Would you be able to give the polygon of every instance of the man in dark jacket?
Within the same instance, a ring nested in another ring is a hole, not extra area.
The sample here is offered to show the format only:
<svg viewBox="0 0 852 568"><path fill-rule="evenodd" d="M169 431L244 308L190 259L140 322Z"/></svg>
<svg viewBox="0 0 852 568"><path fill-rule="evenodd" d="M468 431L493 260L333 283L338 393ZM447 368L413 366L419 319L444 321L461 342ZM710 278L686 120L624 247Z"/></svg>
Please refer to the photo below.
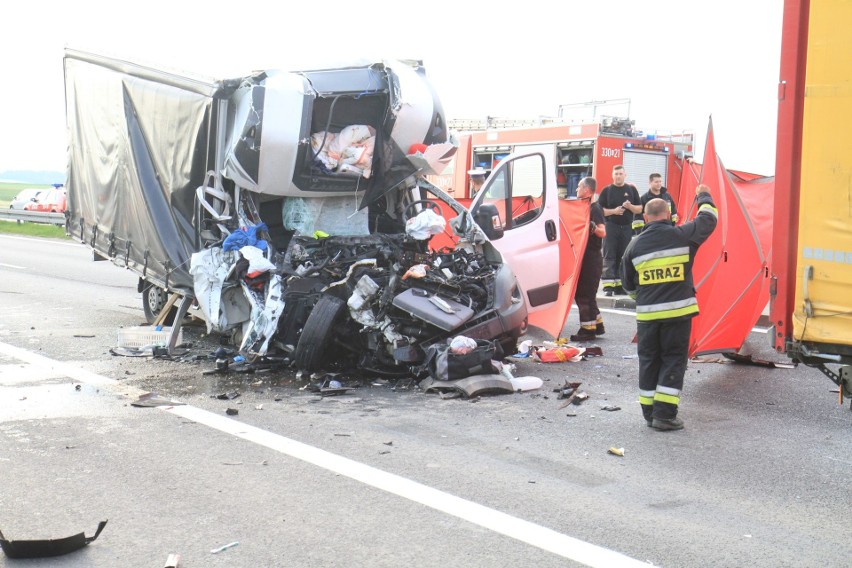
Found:
<svg viewBox="0 0 852 568"><path fill-rule="evenodd" d="M603 244L603 268L601 280L605 296L621 295L625 293L621 279L621 264L623 255L633 234L632 224L635 214L640 214L642 210L640 198L638 191L634 185L626 183L626 171L622 165L616 165L612 170L613 183L605 187L601 192L598 200L605 218L606 234Z"/></svg>
<svg viewBox="0 0 852 568"><path fill-rule="evenodd" d="M673 225L677 224L679 219L676 205L673 199L662 184L662 175L658 173L652 173L649 177L649 187L647 192L641 196L641 204L643 209L651 199L658 198L664 199L668 202L671 213L671 221ZM634 217L633 227L635 234L639 234L644 227L644 219L640 214Z"/></svg>
<svg viewBox="0 0 852 568"><path fill-rule="evenodd" d="M691 272L694 258L699 247L711 234L716 227L718 215L707 186L702 184L696 188L698 212L694 220L679 226L672 226L668 203L662 199L652 199L646 205L644 214L646 225L642 233L632 240L623 257L622 270L622 281L629 294L636 299L640 401L643 415L648 425L658 430L678 430L683 428L683 421L677 417L680 396L687 363L692 319L699 311Z"/></svg>

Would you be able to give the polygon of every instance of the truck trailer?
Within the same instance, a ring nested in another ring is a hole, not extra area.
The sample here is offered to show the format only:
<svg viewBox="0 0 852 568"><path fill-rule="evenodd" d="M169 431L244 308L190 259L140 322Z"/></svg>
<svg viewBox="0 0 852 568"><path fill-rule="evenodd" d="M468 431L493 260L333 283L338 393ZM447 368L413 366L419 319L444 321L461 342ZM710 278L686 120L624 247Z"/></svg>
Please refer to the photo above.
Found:
<svg viewBox="0 0 852 568"><path fill-rule="evenodd" d="M793 360L819 369L839 386L839 398L852 397L852 232L852 160L848 154L852 144L852 133L844 127L852 121L852 39L839 22L852 22L852 3L840 0L786 0L784 7L779 95L773 249L770 315L773 327L771 341L777 353L787 353Z"/></svg>

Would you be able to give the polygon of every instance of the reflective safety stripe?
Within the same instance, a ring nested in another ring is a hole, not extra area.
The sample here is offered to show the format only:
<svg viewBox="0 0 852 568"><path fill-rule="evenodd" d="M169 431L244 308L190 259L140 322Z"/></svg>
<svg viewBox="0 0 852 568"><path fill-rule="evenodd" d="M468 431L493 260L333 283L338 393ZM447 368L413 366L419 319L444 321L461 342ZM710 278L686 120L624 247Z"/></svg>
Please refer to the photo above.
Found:
<svg viewBox="0 0 852 568"><path fill-rule="evenodd" d="M642 221L634 221L631 226L633 230L634 229L644 227L645 223Z"/></svg>
<svg viewBox="0 0 852 568"><path fill-rule="evenodd" d="M661 257L646 260L638 263L634 259L634 265L638 271L647 268L661 267L684 264L689 261L689 254L679 254L671 256Z"/></svg>
<svg viewBox="0 0 852 568"><path fill-rule="evenodd" d="M705 212L709 213L718 218L718 210L713 206L709 204L705 203L700 206L697 213Z"/></svg>
<svg viewBox="0 0 852 568"><path fill-rule="evenodd" d="M633 265L637 267L642 263L653 259L660 258L673 257L681 255L689 255L689 247L676 247L674 248L666 249L652 252L632 258Z"/></svg>
<svg viewBox="0 0 852 568"><path fill-rule="evenodd" d="M693 304L693 305L675 309L653 312L637 313L636 316L637 321L652 321L662 319L681 317L686 315L699 313L698 304Z"/></svg>
<svg viewBox="0 0 852 568"><path fill-rule="evenodd" d="M668 394L676 396L680 394L680 389L658 385L656 391L656 392L661 393Z"/></svg>
<svg viewBox="0 0 852 568"><path fill-rule="evenodd" d="M697 301L693 296L684 300L647 305L636 305L636 315L637 321L647 321L661 319L678 317L690 314L699 313Z"/></svg>
<svg viewBox="0 0 852 568"><path fill-rule="evenodd" d="M639 396L639 400L640 404L645 405L653 405L654 397L657 391L653 390L640 390Z"/></svg>
<svg viewBox="0 0 852 568"><path fill-rule="evenodd" d="M592 328L596 327L597 321L593 320L591 321L581 321L580 323L581 327Z"/></svg>
<svg viewBox="0 0 852 568"><path fill-rule="evenodd" d="M659 402L667 403L675 405L679 405L679 397L659 392L657 392L654 397L654 401Z"/></svg>

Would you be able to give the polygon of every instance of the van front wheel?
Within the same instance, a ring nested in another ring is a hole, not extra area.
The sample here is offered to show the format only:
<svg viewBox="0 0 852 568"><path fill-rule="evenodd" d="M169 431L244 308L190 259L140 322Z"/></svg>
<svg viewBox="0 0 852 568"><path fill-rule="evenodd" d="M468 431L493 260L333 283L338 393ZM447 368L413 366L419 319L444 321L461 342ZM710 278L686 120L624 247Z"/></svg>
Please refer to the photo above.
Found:
<svg viewBox="0 0 852 568"><path fill-rule="evenodd" d="M167 302L168 298L168 294L164 290L153 284L146 283L142 291L142 305L145 318L148 324L153 324ZM174 314L170 313L163 324L172 325L174 318Z"/></svg>

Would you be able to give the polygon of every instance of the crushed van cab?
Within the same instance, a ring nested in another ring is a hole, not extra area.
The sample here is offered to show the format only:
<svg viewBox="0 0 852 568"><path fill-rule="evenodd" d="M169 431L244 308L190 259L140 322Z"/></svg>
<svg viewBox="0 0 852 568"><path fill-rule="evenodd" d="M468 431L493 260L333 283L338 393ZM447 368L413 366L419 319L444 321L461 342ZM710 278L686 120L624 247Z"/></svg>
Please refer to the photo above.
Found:
<svg viewBox="0 0 852 568"><path fill-rule="evenodd" d="M442 108L419 61L380 61L339 68L289 72L261 71L222 81L193 77L69 49L64 59L69 140L67 232L103 256L138 273L147 317L155 318L170 292L182 297L178 318L195 302L211 330L232 336L247 360L280 354L307 371L344 365L382 372L404 371L422 362L427 346L456 335L495 340L511 351L527 320L527 306L515 275L467 210L422 177L440 172L454 154ZM435 250L428 244L434 235L451 233L453 246ZM440 213L443 206L456 215L449 224Z"/></svg>

